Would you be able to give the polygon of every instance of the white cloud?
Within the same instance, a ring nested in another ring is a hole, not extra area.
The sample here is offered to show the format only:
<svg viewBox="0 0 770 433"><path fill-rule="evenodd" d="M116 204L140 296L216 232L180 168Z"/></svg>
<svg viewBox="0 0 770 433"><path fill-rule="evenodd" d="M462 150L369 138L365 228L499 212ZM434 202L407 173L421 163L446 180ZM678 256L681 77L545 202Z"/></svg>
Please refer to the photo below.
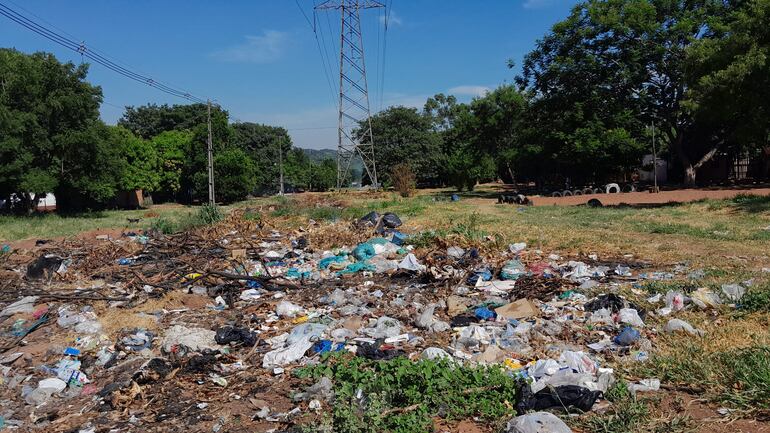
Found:
<svg viewBox="0 0 770 433"><path fill-rule="evenodd" d="M388 27L399 26L403 25L403 19L393 10L388 11L390 12L386 12L386 14L379 17L381 23L383 24L387 21Z"/></svg>
<svg viewBox="0 0 770 433"><path fill-rule="evenodd" d="M491 90L489 87L476 85L462 85L448 89L448 94L458 96L468 96L479 97L483 96Z"/></svg>
<svg viewBox="0 0 770 433"><path fill-rule="evenodd" d="M539 9L547 7L553 4L553 0L525 0L522 6L525 9Z"/></svg>
<svg viewBox="0 0 770 433"><path fill-rule="evenodd" d="M245 42L216 52L212 54L213 57L222 61L245 63L268 63L273 62L281 58L289 43L289 33L273 30L265 30L261 36L245 36Z"/></svg>

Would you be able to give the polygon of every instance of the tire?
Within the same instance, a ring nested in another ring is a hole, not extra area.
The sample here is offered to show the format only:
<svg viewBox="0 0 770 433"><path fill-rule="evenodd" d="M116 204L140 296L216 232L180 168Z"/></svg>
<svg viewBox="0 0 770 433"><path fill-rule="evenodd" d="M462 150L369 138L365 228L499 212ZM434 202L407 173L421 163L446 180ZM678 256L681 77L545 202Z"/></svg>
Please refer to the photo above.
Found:
<svg viewBox="0 0 770 433"><path fill-rule="evenodd" d="M582 193L585 195L587 195L595 193L593 188L586 188L582 190Z"/></svg>
<svg viewBox="0 0 770 433"><path fill-rule="evenodd" d="M551 195L553 197L562 197L562 193L558 191L554 191Z"/></svg>
<svg viewBox="0 0 770 433"><path fill-rule="evenodd" d="M572 191L568 190L564 190L562 193L562 196L564 197L573 196Z"/></svg>
<svg viewBox="0 0 770 433"><path fill-rule="evenodd" d="M592 193L595 194L601 194L605 192L602 189L598 188L593 188Z"/></svg>
<svg viewBox="0 0 770 433"><path fill-rule="evenodd" d="M573 192L572 190L572 195L575 196L579 196L583 195L583 191L581 190L574 190Z"/></svg>

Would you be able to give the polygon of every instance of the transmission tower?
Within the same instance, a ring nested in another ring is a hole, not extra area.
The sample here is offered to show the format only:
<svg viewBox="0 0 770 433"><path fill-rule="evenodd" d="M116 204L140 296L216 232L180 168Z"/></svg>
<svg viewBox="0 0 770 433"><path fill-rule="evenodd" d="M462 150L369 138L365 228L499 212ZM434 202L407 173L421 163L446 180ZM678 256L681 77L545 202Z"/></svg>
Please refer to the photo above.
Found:
<svg viewBox="0 0 770 433"><path fill-rule="evenodd" d="M384 4L373 0L327 0L315 7L316 10L328 10L335 9L340 11L341 19L340 44L340 71L337 168L337 188L347 185L351 162L357 154L363 161L364 168L374 187L379 187L375 163L373 134L372 132L362 33L361 28L360 13L361 9L385 8Z"/></svg>

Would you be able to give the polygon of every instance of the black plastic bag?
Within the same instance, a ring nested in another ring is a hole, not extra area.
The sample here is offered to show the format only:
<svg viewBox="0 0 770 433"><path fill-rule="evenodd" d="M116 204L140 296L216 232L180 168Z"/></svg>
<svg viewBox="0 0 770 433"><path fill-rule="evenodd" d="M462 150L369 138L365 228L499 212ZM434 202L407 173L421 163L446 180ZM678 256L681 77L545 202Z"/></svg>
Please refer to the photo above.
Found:
<svg viewBox="0 0 770 433"><path fill-rule="evenodd" d="M385 233L386 231L394 229L401 226L402 222L396 214L388 212L388 213L383 214L375 231L379 234Z"/></svg>
<svg viewBox="0 0 770 433"><path fill-rule="evenodd" d="M239 343L244 346L249 347L253 347L256 343L257 339L256 334L252 332L247 328L239 328L231 326L227 326L220 328L216 331L215 340L218 344L226 345L232 342Z"/></svg>
<svg viewBox="0 0 770 433"><path fill-rule="evenodd" d="M382 349L380 348L383 342L381 338L372 343L363 343L357 347L356 355L369 359L376 360L388 360L405 355L405 351L398 349Z"/></svg>
<svg viewBox="0 0 770 433"><path fill-rule="evenodd" d="M372 211L359 219L358 222L361 225L366 225L375 226L379 222L380 216L376 211Z"/></svg>
<svg viewBox="0 0 770 433"><path fill-rule="evenodd" d="M584 387L573 385L566 385L554 387L547 387L533 394L528 383L522 382L519 393L520 397L517 407L518 413L525 413L530 410L535 410L537 411L554 408L563 409L576 408L584 412L590 411L597 399L601 397L602 391L592 391Z"/></svg>

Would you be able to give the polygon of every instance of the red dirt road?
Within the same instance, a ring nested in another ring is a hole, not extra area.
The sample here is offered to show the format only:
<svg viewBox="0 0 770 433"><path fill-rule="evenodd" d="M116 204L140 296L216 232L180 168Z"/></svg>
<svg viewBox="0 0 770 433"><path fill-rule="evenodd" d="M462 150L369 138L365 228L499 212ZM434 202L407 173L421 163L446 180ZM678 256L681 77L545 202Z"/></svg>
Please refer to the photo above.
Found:
<svg viewBox="0 0 770 433"><path fill-rule="evenodd" d="M529 197L535 206L561 205L565 206L586 204L592 198L596 198L601 201L603 205L614 205L625 204L634 205L657 204L690 202L705 199L728 199L743 194L770 196L770 188L757 188L753 189L720 189L716 190L696 189L686 189L670 191L662 191L656 194L647 192L621 193L615 194L596 194L566 197L553 197L533 196Z"/></svg>

